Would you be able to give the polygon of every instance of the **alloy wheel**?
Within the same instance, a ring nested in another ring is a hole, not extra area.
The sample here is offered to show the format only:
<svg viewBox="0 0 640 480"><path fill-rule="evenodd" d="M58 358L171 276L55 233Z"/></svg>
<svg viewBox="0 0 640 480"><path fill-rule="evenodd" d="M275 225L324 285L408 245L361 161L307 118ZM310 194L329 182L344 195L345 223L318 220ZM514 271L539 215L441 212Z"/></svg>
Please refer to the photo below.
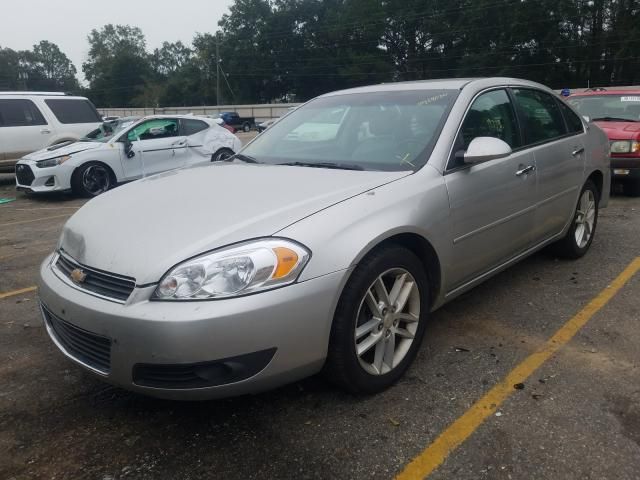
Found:
<svg viewBox="0 0 640 480"><path fill-rule="evenodd" d="M391 371L401 362L408 352L415 338L420 318L420 291L414 278L406 269L394 268L383 273L370 285L360 303L354 335L355 349L360 364L364 370L373 375L382 375Z"/></svg>
<svg viewBox="0 0 640 480"><path fill-rule="evenodd" d="M587 245L590 240L594 230L596 209L596 202L594 194L592 191L587 189L583 191L578 206L575 219L575 240L578 247L583 248Z"/></svg>
<svg viewBox="0 0 640 480"><path fill-rule="evenodd" d="M110 188L110 175L106 168L100 165L91 165L83 171L82 180L82 184L85 190L91 195L95 196L105 192Z"/></svg>

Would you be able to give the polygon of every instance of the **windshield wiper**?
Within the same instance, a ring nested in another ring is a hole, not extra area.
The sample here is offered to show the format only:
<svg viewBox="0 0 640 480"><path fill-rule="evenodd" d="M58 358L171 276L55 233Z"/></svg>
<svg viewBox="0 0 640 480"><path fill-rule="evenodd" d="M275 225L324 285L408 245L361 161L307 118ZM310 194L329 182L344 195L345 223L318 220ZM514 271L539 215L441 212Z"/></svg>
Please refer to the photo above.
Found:
<svg viewBox="0 0 640 480"><path fill-rule="evenodd" d="M241 154L236 154L230 157L229 157L227 161L230 161L234 159L237 159L246 163L256 164L261 163L256 159L253 157L247 155Z"/></svg>
<svg viewBox="0 0 640 480"><path fill-rule="evenodd" d="M593 118L592 121L612 121L631 122L638 122L638 120L624 118L620 117L616 117L607 116L603 117Z"/></svg>
<svg viewBox="0 0 640 480"><path fill-rule="evenodd" d="M283 166L299 166L303 167L324 168L331 169L352 170L356 170L361 171L365 169L362 166L353 164L348 164L328 162L301 162L297 161L295 162L289 162L277 164Z"/></svg>

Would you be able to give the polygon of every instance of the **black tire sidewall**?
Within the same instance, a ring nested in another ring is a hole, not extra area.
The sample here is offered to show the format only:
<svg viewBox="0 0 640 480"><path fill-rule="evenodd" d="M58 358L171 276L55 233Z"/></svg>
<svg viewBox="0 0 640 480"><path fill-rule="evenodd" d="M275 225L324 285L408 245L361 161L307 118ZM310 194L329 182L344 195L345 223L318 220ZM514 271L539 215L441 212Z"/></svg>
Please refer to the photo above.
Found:
<svg viewBox="0 0 640 480"><path fill-rule="evenodd" d="M328 364L329 368L326 372L331 380L336 381L352 392L374 393L389 387L399 379L413 361L420 347L429 315L429 300L428 279L420 259L409 250L400 246L388 246L368 255L355 269L344 288L335 313L330 342ZM354 335L360 303L369 287L380 274L392 268L402 268L410 272L418 286L421 298L420 319L415 338L405 357L392 371L382 375L373 375L365 371L360 364L355 349Z"/></svg>

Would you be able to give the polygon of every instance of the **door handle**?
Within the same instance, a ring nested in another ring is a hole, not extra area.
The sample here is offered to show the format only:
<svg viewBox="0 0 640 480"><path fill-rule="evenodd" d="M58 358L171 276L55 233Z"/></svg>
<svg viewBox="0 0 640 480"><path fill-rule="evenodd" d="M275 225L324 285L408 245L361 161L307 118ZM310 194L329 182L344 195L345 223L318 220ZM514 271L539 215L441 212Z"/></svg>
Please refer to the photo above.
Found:
<svg viewBox="0 0 640 480"><path fill-rule="evenodd" d="M41 133L44 134L50 134L51 132L51 130L47 129L41 129Z"/></svg>
<svg viewBox="0 0 640 480"><path fill-rule="evenodd" d="M525 167L521 166L520 164L520 169L516 171L516 176L521 176L527 174L536 170L536 169L535 165L529 165Z"/></svg>
<svg viewBox="0 0 640 480"><path fill-rule="evenodd" d="M574 149L572 152L572 156L577 156L582 153L584 152L584 147L574 147Z"/></svg>
<svg viewBox="0 0 640 480"><path fill-rule="evenodd" d="M176 142L175 142L171 145L174 146L184 146L186 144L186 140L181 140Z"/></svg>

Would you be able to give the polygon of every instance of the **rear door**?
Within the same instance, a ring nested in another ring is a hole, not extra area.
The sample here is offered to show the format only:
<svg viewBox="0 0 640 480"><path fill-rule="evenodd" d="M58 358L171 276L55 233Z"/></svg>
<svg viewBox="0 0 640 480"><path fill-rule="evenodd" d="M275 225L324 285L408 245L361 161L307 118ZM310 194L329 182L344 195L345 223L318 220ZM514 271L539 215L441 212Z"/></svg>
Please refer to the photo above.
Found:
<svg viewBox="0 0 640 480"><path fill-rule="evenodd" d="M537 207L533 237L535 244L561 232L573 214L582 180L584 168L584 143L585 131L582 121L565 105L549 93L535 89L515 87L512 91L523 128L526 144L534 154L537 171Z"/></svg>
<svg viewBox="0 0 640 480"><path fill-rule="evenodd" d="M32 100L24 98L25 99L0 99L0 147L6 160L12 162L27 154L48 146L51 133L51 129L40 110Z"/></svg>
<svg viewBox="0 0 640 480"><path fill-rule="evenodd" d="M531 246L531 234L534 224L536 197L536 181L535 160L532 152L522 148L522 141L513 106L506 89L502 88L482 93L473 102L463 121L454 150L465 150L475 137L497 137L509 144L514 151L509 157L468 165L453 157L444 178L448 191L452 221L453 260L449 286L452 290L487 272L527 249Z"/></svg>

